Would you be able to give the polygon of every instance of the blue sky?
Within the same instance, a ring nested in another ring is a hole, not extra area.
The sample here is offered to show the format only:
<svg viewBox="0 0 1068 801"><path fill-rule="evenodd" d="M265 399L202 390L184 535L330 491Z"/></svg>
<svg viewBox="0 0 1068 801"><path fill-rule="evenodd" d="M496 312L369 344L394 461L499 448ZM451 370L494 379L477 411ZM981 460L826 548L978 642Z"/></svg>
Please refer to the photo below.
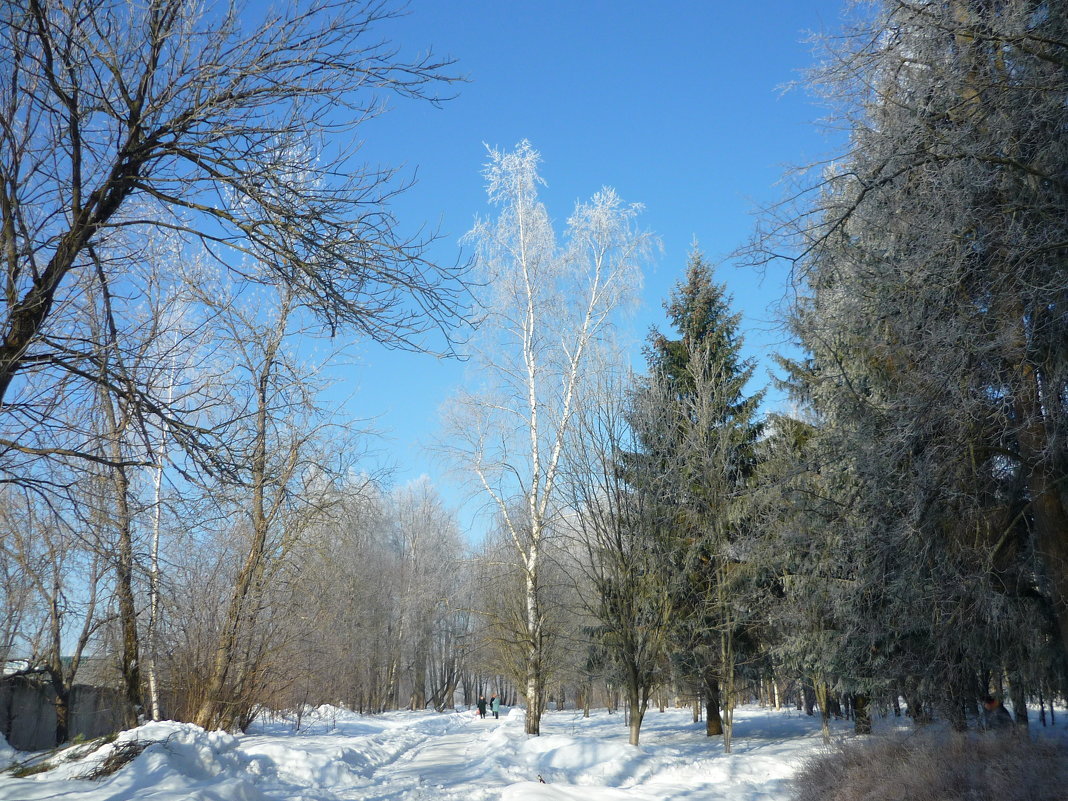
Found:
<svg viewBox="0 0 1068 801"><path fill-rule="evenodd" d="M463 256L458 241L479 214L488 214L481 171L486 158L484 143L507 150L527 138L542 155L543 199L559 230L575 205L605 185L614 187L625 201L645 204L641 226L659 236L664 249L646 269L642 306L631 321L635 358L649 326L664 327L662 303L680 276L693 240L717 265L751 235L756 207L782 197L784 170L834 154L841 137L818 122L827 113L801 87L783 94L784 85L801 80L816 57L807 33L840 29L845 0L727 0L644 2L633 0L532 0L412 0L405 18L386 23L380 31L408 54L427 49L456 59L455 71L468 79L442 108L397 99L386 115L364 125L366 160L404 167L417 183L393 205L405 229L426 225L442 235L431 255L449 263ZM477 504L464 501L464 490L446 478L444 466L424 448L437 433L439 408L464 375L464 364L360 345L357 364L343 369L346 413L354 419L372 418L386 436L377 447L383 459L396 465L397 483L429 473L478 538ZM782 270L761 276L731 265L728 259L717 268L717 279L727 283L736 311L742 311L747 353L760 361L758 380L765 382L768 353L781 349L783 335L774 328L774 309L786 289Z"/></svg>

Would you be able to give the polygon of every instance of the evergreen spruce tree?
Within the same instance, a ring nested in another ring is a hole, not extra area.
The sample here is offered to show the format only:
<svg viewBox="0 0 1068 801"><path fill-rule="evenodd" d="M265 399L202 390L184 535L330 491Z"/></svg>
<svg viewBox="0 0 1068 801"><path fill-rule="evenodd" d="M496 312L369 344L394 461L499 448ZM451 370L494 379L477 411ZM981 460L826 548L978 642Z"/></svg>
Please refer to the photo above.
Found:
<svg viewBox="0 0 1068 801"><path fill-rule="evenodd" d="M642 452L626 460L635 476L648 475L669 474L673 491L661 500L672 507L666 516L673 574L672 595L675 608L675 668L680 677L701 694L706 704L708 735L724 734L729 749L733 682L744 623L733 592L742 586L743 563L741 542L749 536L747 506L761 426L755 415L763 393L745 394L755 366L741 355L742 340L738 332L740 315L731 312L724 286L713 281L712 269L701 253L692 252L684 280L678 284L664 308L678 338L670 338L658 331L651 332L646 352L649 374L639 392L659 395L659 404L668 410L659 432L640 425Z"/></svg>
<svg viewBox="0 0 1068 801"><path fill-rule="evenodd" d="M846 623L844 674L901 682L917 711L934 706L959 729L995 676L1004 674L1023 707L1024 688L1049 680L1035 666L1058 671L1068 639L1068 443L1064 403L1068 381L1065 251L1068 211L1068 8L1029 0L955 0L934 4L883 0L822 73L828 91L851 118L851 152L824 173L816 206L797 218L799 298L791 324L812 359L800 396L813 403L824 486L837 487L839 511L822 531L837 538L850 592L840 594L837 618Z"/></svg>

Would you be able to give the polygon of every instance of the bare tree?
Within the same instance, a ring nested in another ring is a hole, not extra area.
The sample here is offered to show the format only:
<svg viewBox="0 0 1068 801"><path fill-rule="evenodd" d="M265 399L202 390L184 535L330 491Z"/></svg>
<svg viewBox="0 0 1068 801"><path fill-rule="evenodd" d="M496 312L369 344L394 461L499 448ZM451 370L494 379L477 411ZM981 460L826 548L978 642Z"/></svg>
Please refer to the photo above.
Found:
<svg viewBox="0 0 1068 801"><path fill-rule="evenodd" d="M103 504L102 518L113 537L115 547L109 547L114 574L113 588L118 606L120 637L120 670L124 685L126 726L134 726L144 706L141 658L143 651L138 625L139 607L134 593L141 572L149 572L149 687L152 692L152 716L158 719L160 712L156 678L152 670L155 620L158 616L159 517L164 467L164 450L168 416L179 414L184 418L182 432L187 443L191 431L199 427L195 421L213 402L205 387L211 380L190 380L192 351L203 344L206 334L196 332L198 320L188 313L190 269L168 267L182 256L171 236L153 236L138 245L139 261L133 268L144 294L113 296L117 276L107 274L116 267L99 261L95 248L90 252L97 268L84 307L86 339L92 350L86 365L98 372L84 375L86 386L94 388L93 404L99 410L97 430L89 433L101 442L100 461L111 477L111 501ZM142 563L141 520L151 502L156 519L150 566ZM147 476L139 467L155 461L155 497L150 501L139 491ZM163 397L166 414L146 414L140 396ZM151 423L160 427L157 435Z"/></svg>
<svg viewBox="0 0 1068 801"><path fill-rule="evenodd" d="M298 588L283 599L283 658L295 666L290 687L266 697L264 702L276 708L298 708L303 704L336 703L365 712L379 712L403 707L424 708L428 703L441 710L450 705L464 666L469 603L463 598L463 588L471 579L460 567L463 552L453 514L445 507L435 488L424 478L386 492L375 476L351 476L338 487L338 500L327 519L314 526L296 546L293 558L293 585Z"/></svg>
<svg viewBox="0 0 1068 801"><path fill-rule="evenodd" d="M540 578L543 542L560 507L558 482L566 439L583 398L598 342L608 334L612 313L625 303L639 281L639 264L649 245L649 237L632 228L639 207L624 205L612 189L601 190L588 204L579 204L568 222L568 246L559 249L546 211L537 196L539 154L525 141L512 152L491 151L485 174L490 201L501 211L496 219L478 223L468 236L484 283L482 342L475 355L484 389L460 395L453 405L449 422L450 448L461 464L471 470L496 509L514 547L525 586L525 613L521 628L525 649L526 732L538 735L546 697L544 603Z"/></svg>
<svg viewBox="0 0 1068 801"><path fill-rule="evenodd" d="M459 531L454 517L447 509L429 481L424 477L394 491L391 498L393 525L393 548L400 560L399 628L391 640L399 643L406 658L411 688L408 705L412 709L424 709L427 703L427 685L433 642L444 622L450 597L454 594L461 553ZM394 665L390 672L395 683L400 665Z"/></svg>
<svg viewBox="0 0 1068 801"><path fill-rule="evenodd" d="M626 695L630 743L638 746L641 727L653 690L665 680L673 609L668 541L674 509L668 503L676 484L665 472L649 476L629 475L626 456L637 451L643 438L635 435L632 425L649 426L649 434L661 435L665 427L657 422L668 407L662 396L634 395L624 382L607 382L599 396L599 402L589 404L578 414L569 452L566 491L573 512L567 520L583 556L577 562L589 590L578 595L585 603L585 612L599 622L593 637L618 669ZM653 402L653 407L635 412L632 405Z"/></svg>
<svg viewBox="0 0 1068 801"><path fill-rule="evenodd" d="M228 267L234 281L287 285L297 306L307 307L330 332L344 326L386 345L421 348L430 329L445 330L458 306L457 270L440 268L423 258L423 242L404 236L388 210L387 199L402 188L391 171L363 166L340 141L351 141L354 129L381 111L386 94L433 100L448 63L426 55L410 61L372 37L377 24L393 15L382 3L308 2L252 20L233 3L206 5L186 0L120 2L115 0L32 0L0 8L0 36L0 251L5 279L0 324L1 471L8 477L26 476L21 458L60 452L94 459L89 450L56 445L34 435L34 420L51 419L51 390L67 372L99 379L99 371L82 367L89 355L68 325L99 259L110 264L113 233L123 229L132 240L155 228L173 230ZM107 270L102 279L136 292L135 276ZM155 415L166 413L141 387L131 401ZM177 436L180 421L171 419L171 432ZM249 256L260 267L247 270Z"/></svg>
<svg viewBox="0 0 1068 801"><path fill-rule="evenodd" d="M231 402L242 411L232 428L228 459L233 466L234 481L220 485L220 502L244 516L242 558L232 583L204 686L203 699L193 721L207 728L234 726L247 711L231 697L249 699L248 683L256 678L256 660L246 656L248 638L270 636L257 627L257 619L265 603L265 592L273 574L285 565L295 544L337 500L335 481L348 465L324 444L331 423L317 396L320 387L316 366L301 361L290 351L291 341L300 331L295 292L283 283L273 295L261 290L257 310L245 312L222 293L215 298L220 335L229 343L225 351L232 356ZM343 431L332 430L335 448L344 442ZM207 287L201 301L208 303L211 286Z"/></svg>
<svg viewBox="0 0 1068 801"><path fill-rule="evenodd" d="M68 509L64 514L42 502L36 494L14 487L6 488L0 521L4 560L18 570L27 592L20 636L20 647L27 658L25 666L26 671L42 670L47 674L56 716L56 743L63 743L69 739L71 722L71 694L89 644L100 629L111 619L103 593L105 577L111 571L106 547L94 534L105 524L100 513L102 497L108 493L109 476L82 471L78 484L88 515Z"/></svg>
<svg viewBox="0 0 1068 801"><path fill-rule="evenodd" d="M17 648L32 628L33 607L31 603L32 591L32 578L17 558L17 541L12 534L13 526L5 520L0 532L0 664L6 664L18 654Z"/></svg>

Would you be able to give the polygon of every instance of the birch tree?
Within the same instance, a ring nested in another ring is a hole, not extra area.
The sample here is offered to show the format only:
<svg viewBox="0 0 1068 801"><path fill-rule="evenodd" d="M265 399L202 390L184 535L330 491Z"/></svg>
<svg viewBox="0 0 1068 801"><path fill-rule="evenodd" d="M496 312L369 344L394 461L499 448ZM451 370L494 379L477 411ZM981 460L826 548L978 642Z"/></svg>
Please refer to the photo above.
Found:
<svg viewBox="0 0 1068 801"><path fill-rule="evenodd" d="M502 520L515 551L524 582L525 613L521 631L525 647L526 731L538 735L546 697L546 631L540 572L544 545L560 509L559 481L564 449L577 409L583 404L589 372L596 367L595 351L611 329L611 314L627 302L640 281L639 265L649 246L649 237L633 228L638 206L624 204L612 189L603 189L588 202L578 204L568 221L564 247L558 246L547 211L538 198L538 154L526 140L510 153L491 149L485 173L489 201L499 210L497 218L479 221L466 238L475 250L476 270L483 288L479 346L475 354L477 387L458 396L449 415L450 450L473 475Z"/></svg>
<svg viewBox="0 0 1068 801"><path fill-rule="evenodd" d="M94 406L100 409L97 437L105 445L100 456L111 478L112 494L102 518L114 536L113 558L114 586L120 621L120 670L124 685L126 726L133 727L144 706L141 658L144 651L139 630L139 604L135 596L141 574L148 574L149 687L152 692L152 716L157 719L160 714L152 646L158 610L159 557L159 522L168 420L178 418L178 434L194 462L209 436L200 422L209 408L220 405L205 388L212 380L203 371L194 379L189 364L206 336L191 311L188 287L197 268L172 266L184 256L174 236L150 236L144 241L124 246L128 256L139 255L137 262L125 257L107 265L92 251L96 271L87 298L85 329L93 351L88 363L97 371L86 375L88 386L94 388ZM113 295L120 282L114 271L126 268L141 292ZM141 540L143 518L154 509L155 532L151 546ZM143 490L149 476L140 468L155 461L155 496L150 501ZM148 548L151 564L144 564L140 554ZM160 397L159 405L145 400Z"/></svg>

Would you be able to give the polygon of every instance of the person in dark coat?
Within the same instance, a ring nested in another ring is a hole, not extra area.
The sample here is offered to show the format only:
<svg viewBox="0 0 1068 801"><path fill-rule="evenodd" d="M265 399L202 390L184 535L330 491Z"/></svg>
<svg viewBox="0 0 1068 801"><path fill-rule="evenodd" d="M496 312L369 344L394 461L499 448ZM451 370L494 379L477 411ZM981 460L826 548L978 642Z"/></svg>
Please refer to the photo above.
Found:
<svg viewBox="0 0 1068 801"><path fill-rule="evenodd" d="M486 699L480 695L477 705L478 716L484 719L486 716Z"/></svg>
<svg viewBox="0 0 1068 801"><path fill-rule="evenodd" d="M1014 722L1010 714L1001 701L996 699L991 696L985 696L983 703L984 711L983 715L985 728L988 731L1012 731Z"/></svg>

